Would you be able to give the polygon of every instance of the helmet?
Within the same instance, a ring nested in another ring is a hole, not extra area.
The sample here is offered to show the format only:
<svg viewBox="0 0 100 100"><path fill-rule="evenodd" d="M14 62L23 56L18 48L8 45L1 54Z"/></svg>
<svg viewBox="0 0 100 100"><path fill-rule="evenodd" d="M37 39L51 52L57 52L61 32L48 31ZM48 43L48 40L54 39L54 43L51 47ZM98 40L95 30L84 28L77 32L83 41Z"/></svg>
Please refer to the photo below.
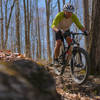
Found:
<svg viewBox="0 0 100 100"><path fill-rule="evenodd" d="M64 5L63 10L69 12L74 12L75 9L73 5L69 3L68 3Z"/></svg>

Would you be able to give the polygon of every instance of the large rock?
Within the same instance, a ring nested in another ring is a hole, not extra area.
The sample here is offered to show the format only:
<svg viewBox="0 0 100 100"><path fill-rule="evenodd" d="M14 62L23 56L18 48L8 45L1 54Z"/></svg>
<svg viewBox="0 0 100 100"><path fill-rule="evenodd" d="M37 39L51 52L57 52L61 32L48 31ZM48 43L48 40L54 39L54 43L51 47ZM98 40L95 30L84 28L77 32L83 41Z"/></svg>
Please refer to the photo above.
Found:
<svg viewBox="0 0 100 100"><path fill-rule="evenodd" d="M6 62L1 62L0 65L0 100L60 100L60 96L58 95L56 91L56 87L55 82L51 75L47 72L43 66L39 65L34 62L29 60L28 60L23 59L14 61Z"/></svg>

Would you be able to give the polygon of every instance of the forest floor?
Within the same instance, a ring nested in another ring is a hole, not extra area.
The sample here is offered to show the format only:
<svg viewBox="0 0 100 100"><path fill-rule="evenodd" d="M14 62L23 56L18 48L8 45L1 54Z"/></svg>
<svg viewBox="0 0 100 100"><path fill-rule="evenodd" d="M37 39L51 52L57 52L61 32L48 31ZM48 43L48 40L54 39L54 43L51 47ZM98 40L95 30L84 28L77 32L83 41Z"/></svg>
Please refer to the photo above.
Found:
<svg viewBox="0 0 100 100"><path fill-rule="evenodd" d="M53 66L49 66L47 63L47 66L46 66L49 71L53 76L56 81L56 88L59 94L61 94L64 100L100 100L100 76L89 76L88 80L84 83L81 85L79 85L73 82L71 78L69 67L67 67L65 73L64 72L63 76L57 75L54 70Z"/></svg>
<svg viewBox="0 0 100 100"><path fill-rule="evenodd" d="M54 78L56 82L56 89L58 93L62 96L62 100L100 100L100 76L89 76L88 80L83 84L81 85L79 85L73 82L70 74L69 67L67 67L64 74L62 75L64 76L57 75L54 70L54 67L49 65L47 62L41 61L35 61L39 64L45 65L43 66L51 73ZM27 58L23 55L16 53L11 53L11 51L0 51L0 59L7 60L5 61L9 60L8 61L13 59L15 58L17 59L22 58L29 59Z"/></svg>

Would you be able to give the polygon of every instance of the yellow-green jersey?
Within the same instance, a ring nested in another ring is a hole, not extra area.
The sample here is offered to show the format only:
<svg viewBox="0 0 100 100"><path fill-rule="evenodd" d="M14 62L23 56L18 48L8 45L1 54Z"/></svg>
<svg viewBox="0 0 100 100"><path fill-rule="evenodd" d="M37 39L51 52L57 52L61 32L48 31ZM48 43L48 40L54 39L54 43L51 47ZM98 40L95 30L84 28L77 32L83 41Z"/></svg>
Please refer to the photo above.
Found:
<svg viewBox="0 0 100 100"><path fill-rule="evenodd" d="M81 29L83 28L83 26L80 22L78 18L75 14L72 13L72 16L70 18L66 18L64 14L64 12L59 12L54 19L52 24L52 28L55 27L59 29L62 29L64 31L68 30L72 24L73 23L75 23L78 28Z"/></svg>

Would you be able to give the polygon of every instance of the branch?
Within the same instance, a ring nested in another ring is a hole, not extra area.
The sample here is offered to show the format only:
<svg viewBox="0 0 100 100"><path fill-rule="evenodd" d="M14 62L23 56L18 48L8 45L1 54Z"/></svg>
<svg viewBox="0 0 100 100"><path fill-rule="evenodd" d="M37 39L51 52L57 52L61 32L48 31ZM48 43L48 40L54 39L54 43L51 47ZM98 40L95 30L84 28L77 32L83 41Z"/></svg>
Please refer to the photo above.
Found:
<svg viewBox="0 0 100 100"><path fill-rule="evenodd" d="M9 28L10 21L11 19L12 13L14 6L14 5L17 0L14 0L12 5L11 8L11 9L8 21L7 26L8 30Z"/></svg>

